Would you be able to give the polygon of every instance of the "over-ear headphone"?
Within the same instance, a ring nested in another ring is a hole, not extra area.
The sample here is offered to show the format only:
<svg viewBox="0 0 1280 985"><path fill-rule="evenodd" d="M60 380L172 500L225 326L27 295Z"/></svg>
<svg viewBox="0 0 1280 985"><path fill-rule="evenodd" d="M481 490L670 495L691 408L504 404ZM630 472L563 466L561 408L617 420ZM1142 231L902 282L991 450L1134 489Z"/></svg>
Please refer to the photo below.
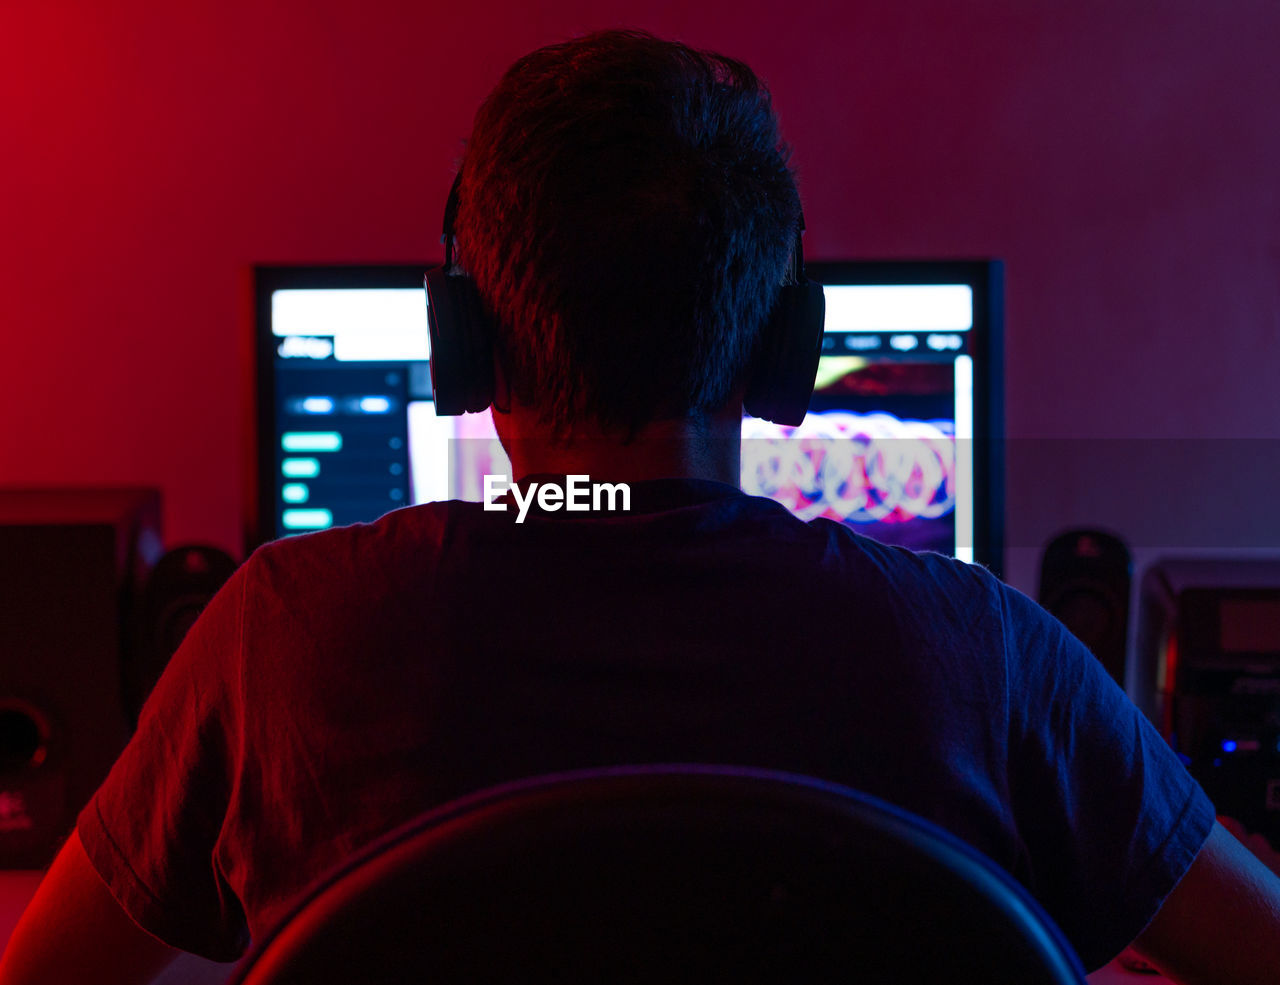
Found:
<svg viewBox="0 0 1280 985"><path fill-rule="evenodd" d="M444 264L425 273L430 343L430 371L436 414L447 415L484 411L494 401L494 322L471 278L454 265L454 226L458 209L459 174L455 179L446 204L443 224ZM825 299L822 286L806 279L801 242L804 224L801 216L788 276L766 321L743 399L747 413L786 426L799 425L805 416L814 387L825 321Z"/></svg>
<svg viewBox="0 0 1280 985"><path fill-rule="evenodd" d="M460 172L452 184L446 205L443 223L444 264L425 273L430 351L429 364L435 410L439 415L455 415L486 410L494 400L494 324L471 278L455 266L453 257L454 227L458 207Z"/></svg>

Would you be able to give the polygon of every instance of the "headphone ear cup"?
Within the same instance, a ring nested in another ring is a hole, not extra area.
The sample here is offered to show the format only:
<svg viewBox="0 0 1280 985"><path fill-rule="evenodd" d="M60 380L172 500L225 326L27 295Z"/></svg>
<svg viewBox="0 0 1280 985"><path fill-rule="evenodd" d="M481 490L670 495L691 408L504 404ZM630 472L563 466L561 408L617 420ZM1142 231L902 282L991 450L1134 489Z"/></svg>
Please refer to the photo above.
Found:
<svg viewBox="0 0 1280 985"><path fill-rule="evenodd" d="M436 413L446 415L485 411L492 403L495 385L493 363L493 323L472 280L462 274L448 274L444 266L428 269L424 278L427 300L428 327L430 343L429 366Z"/></svg>
<svg viewBox="0 0 1280 985"><path fill-rule="evenodd" d="M777 300L763 328L761 343L744 398L744 410L756 417L786 426L799 426L807 412L814 388L825 323L825 297L821 283L805 281L799 284L781 286Z"/></svg>

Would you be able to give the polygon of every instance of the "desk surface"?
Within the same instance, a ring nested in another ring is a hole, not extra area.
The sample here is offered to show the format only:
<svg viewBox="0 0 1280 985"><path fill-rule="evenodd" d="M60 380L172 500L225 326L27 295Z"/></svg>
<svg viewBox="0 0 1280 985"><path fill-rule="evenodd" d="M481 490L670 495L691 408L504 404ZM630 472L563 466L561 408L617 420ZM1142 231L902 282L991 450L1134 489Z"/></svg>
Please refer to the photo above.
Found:
<svg viewBox="0 0 1280 985"><path fill-rule="evenodd" d="M17 921L39 882L41 873L32 871L0 871L0 948L6 943ZM219 985L230 975L233 965L220 964L193 957L185 957L176 963L157 981L156 985ZM1158 975L1129 972L1115 961L1088 977L1089 985L1167 985L1168 980Z"/></svg>

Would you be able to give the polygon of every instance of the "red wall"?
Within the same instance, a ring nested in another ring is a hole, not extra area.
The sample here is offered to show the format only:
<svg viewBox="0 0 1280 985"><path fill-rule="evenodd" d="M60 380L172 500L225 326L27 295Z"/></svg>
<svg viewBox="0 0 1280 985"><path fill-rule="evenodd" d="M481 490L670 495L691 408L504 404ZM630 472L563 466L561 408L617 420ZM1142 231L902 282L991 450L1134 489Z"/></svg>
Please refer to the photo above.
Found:
<svg viewBox="0 0 1280 985"><path fill-rule="evenodd" d="M138 482L163 486L169 542L203 540L238 550L248 450L250 267L254 262L399 261L436 257L439 214L472 111L506 64L527 49L596 27L629 24L744 57L770 82L800 171L809 227L811 257L998 256L1008 263L1008 433L1020 437L1280 437L1280 198L1280 7L1269 0L1086 0L1068 5L1009 0L897 0L894 4L628 3L623 0L560 0L551 11L508 0L479 5L382 1L50 2L0 6L0 483ZM1137 472L1108 477L1128 492L1117 501L1042 488L1056 477L1012 463L1010 524L1015 549L1036 547L1058 526L1091 520L1124 529L1142 507L1146 478ZM1280 547L1277 512L1240 487L1242 516ZM1175 504L1173 522L1194 522L1198 505Z"/></svg>

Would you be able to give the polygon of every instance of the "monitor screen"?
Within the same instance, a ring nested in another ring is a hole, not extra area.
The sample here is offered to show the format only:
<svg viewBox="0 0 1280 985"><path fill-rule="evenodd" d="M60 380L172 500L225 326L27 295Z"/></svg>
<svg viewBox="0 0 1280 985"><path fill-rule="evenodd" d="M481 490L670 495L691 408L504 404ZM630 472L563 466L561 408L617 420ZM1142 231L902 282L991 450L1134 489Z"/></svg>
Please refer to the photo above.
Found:
<svg viewBox="0 0 1280 985"><path fill-rule="evenodd" d="M994 261L808 263L809 277L823 284L828 309L817 382L809 413L799 427L786 427L744 416L741 485L746 492L775 499L801 518L827 517L883 542L950 554L1000 570L1002 529L1001 266ZM509 470L489 413L447 417L435 414L430 378L423 267L261 267L256 270L258 339L258 518L249 535L252 543L379 517L390 509L450 498L481 501L485 476Z"/></svg>

